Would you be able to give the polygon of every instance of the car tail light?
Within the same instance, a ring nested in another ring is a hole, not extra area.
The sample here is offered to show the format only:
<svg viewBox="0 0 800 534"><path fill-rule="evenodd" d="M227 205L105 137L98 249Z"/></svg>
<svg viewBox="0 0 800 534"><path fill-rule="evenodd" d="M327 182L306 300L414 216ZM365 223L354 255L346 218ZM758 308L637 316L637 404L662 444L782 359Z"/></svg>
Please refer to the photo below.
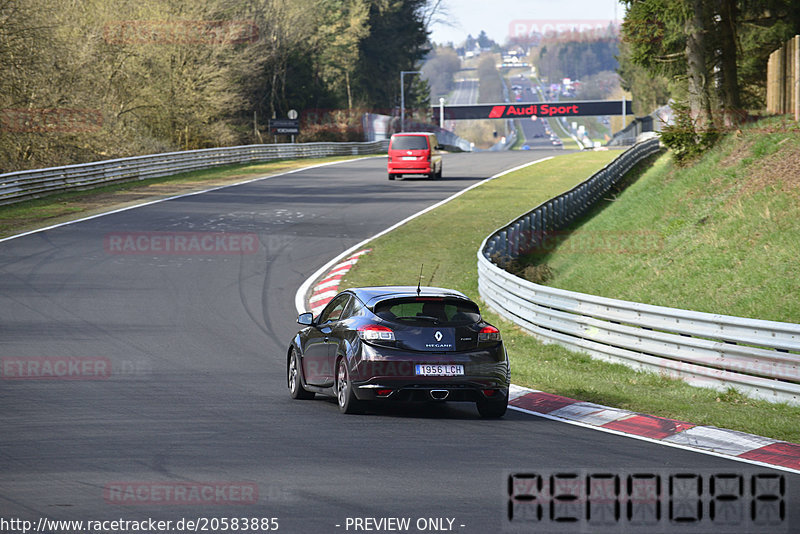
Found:
<svg viewBox="0 0 800 534"><path fill-rule="evenodd" d="M489 389L485 389L484 388L483 393L486 397L492 397L495 395L496 391L497 390Z"/></svg>
<svg viewBox="0 0 800 534"><path fill-rule="evenodd" d="M373 324L367 324L369 325L364 325L358 328L359 337L363 340L372 341L395 341L394 332L389 328L381 325Z"/></svg>
<svg viewBox="0 0 800 534"><path fill-rule="evenodd" d="M386 397L390 395L394 391L391 389L378 389L376 392L377 396L382 397Z"/></svg>
<svg viewBox="0 0 800 534"><path fill-rule="evenodd" d="M495 326L487 325L482 328L479 333L479 342L497 342L501 341L501 337L500 332Z"/></svg>

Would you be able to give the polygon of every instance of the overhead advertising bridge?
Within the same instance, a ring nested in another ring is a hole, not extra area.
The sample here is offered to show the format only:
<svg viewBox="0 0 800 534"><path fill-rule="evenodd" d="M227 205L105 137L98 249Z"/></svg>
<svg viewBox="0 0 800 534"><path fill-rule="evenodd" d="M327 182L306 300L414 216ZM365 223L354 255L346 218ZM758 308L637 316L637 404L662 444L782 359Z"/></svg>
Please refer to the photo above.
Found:
<svg viewBox="0 0 800 534"><path fill-rule="evenodd" d="M519 118L539 116L546 117L563 117L625 115L632 113L632 102L628 100L624 101L573 101L556 103L512 104L507 103L472 105L457 105L443 106L444 120L466 120L512 118ZM439 112L439 106L435 106L434 111Z"/></svg>

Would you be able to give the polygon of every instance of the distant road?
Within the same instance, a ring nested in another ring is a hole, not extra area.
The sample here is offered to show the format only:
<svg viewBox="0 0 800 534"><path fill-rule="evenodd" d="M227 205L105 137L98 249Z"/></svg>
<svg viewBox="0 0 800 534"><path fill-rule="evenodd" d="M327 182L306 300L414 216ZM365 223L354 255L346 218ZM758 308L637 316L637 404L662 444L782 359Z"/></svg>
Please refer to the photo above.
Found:
<svg viewBox="0 0 800 534"><path fill-rule="evenodd" d="M556 149L561 147L554 147L545 129L545 119L537 118L535 121L530 118L522 118L517 121L519 125L518 133L523 136L524 142L532 148L543 148ZM541 101L537 93L536 88L532 83L529 78L525 77L521 78L519 76L511 78L510 87L517 86L521 87L520 98L516 103L535 103ZM512 101L515 101L514 92L511 90Z"/></svg>
<svg viewBox="0 0 800 534"><path fill-rule="evenodd" d="M464 78L455 81L456 86L451 96L446 103L448 105L468 105L477 103L479 90L479 83L478 79ZM445 128L454 132L456 121L445 121ZM439 105L437 100L433 105Z"/></svg>
<svg viewBox="0 0 800 534"><path fill-rule="evenodd" d="M456 87L448 103L450 105L467 105L477 103L478 97L479 83L477 79L464 79L456 81Z"/></svg>

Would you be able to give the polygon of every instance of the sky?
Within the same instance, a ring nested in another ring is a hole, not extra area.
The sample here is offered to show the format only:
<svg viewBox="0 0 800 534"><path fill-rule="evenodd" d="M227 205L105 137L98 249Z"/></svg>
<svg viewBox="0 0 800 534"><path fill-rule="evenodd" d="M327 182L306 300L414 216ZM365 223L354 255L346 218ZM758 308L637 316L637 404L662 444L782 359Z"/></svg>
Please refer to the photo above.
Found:
<svg viewBox="0 0 800 534"><path fill-rule="evenodd" d="M450 24L435 23L431 28L432 32L431 37L432 41L441 44L453 41L456 45L465 40L469 33L475 38L483 29L490 38L501 44L505 43L509 35L515 32L523 32L557 22L564 24L581 24L585 21L593 24L599 21L612 21L616 16L618 20L623 18L624 8L614 0L443 0Z"/></svg>

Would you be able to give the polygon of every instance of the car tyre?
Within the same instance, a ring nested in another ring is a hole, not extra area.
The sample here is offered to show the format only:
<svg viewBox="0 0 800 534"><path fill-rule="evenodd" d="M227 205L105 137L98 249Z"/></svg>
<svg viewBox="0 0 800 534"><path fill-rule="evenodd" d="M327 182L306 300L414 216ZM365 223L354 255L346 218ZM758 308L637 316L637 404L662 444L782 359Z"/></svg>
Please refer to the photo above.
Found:
<svg viewBox="0 0 800 534"><path fill-rule="evenodd" d="M299 358L295 349L293 348L287 365L288 385L292 399L307 400L315 398L315 393L307 390L303 387L300 374L300 363Z"/></svg>
<svg viewBox="0 0 800 534"><path fill-rule="evenodd" d="M441 180L442 176L443 169L441 165L437 174L436 173L436 178Z"/></svg>
<svg viewBox="0 0 800 534"><path fill-rule="evenodd" d="M388 175L388 180L392 181L395 180L395 175L390 173Z"/></svg>
<svg viewBox="0 0 800 534"><path fill-rule="evenodd" d="M489 419L496 419L501 417L506 413L507 409L508 400L507 397L500 401L484 399L481 399L476 403L479 414L484 418Z"/></svg>
<svg viewBox="0 0 800 534"><path fill-rule="evenodd" d="M361 404L355 396L349 376L345 359L340 359L337 365L336 392L337 400L340 412L347 414L359 413L361 410Z"/></svg>

